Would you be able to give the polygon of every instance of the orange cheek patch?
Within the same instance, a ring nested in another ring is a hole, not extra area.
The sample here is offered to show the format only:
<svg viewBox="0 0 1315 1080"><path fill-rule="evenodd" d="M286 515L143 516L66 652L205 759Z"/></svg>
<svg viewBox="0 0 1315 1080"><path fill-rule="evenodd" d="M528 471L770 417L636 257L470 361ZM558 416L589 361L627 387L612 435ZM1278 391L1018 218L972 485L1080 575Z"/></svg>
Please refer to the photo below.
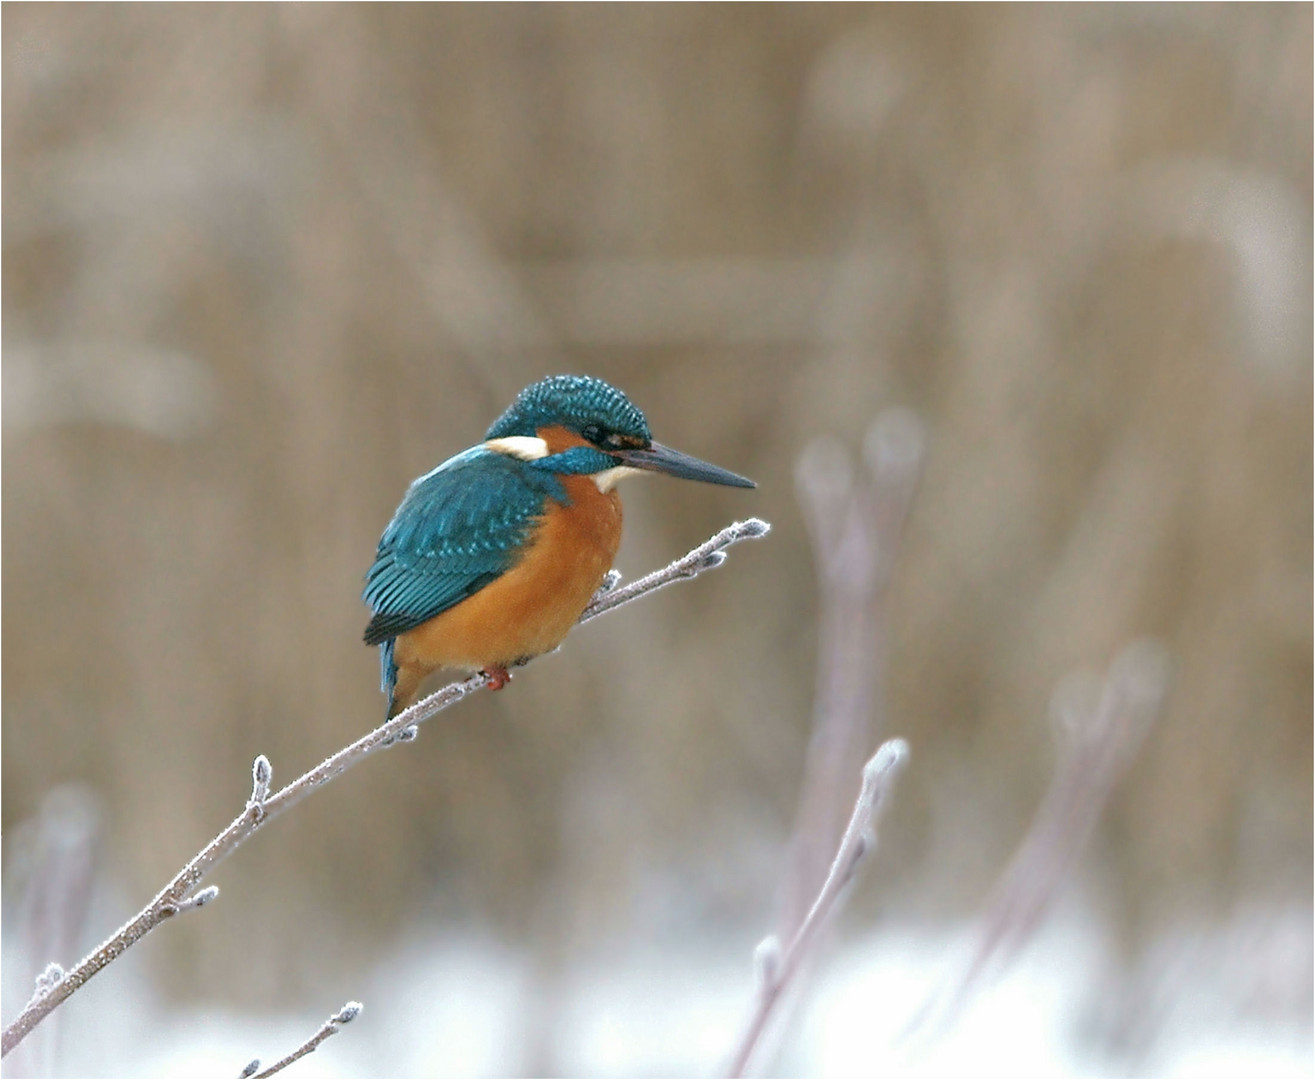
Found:
<svg viewBox="0 0 1315 1080"><path fill-rule="evenodd" d="M574 447L591 445L585 439L578 434L562 426L556 425L538 429L537 434L546 444L549 454L557 454Z"/></svg>

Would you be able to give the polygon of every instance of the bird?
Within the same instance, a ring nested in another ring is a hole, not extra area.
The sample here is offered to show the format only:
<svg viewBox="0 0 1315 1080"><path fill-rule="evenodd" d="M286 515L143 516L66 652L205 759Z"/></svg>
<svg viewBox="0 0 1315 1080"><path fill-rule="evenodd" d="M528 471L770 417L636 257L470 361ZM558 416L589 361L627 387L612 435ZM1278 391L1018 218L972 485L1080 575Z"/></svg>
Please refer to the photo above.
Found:
<svg viewBox="0 0 1315 1080"><path fill-rule="evenodd" d="M653 441L646 417L623 392L598 377L556 374L527 386L489 428L482 440L413 481L381 536L362 596L372 613L363 641L380 649L381 685L391 719L415 701L422 681L443 667L481 673L489 689L500 690L510 681L509 669L559 646L610 571L621 540L622 508L616 485L624 478L648 472L740 488L756 488L754 481Z"/></svg>

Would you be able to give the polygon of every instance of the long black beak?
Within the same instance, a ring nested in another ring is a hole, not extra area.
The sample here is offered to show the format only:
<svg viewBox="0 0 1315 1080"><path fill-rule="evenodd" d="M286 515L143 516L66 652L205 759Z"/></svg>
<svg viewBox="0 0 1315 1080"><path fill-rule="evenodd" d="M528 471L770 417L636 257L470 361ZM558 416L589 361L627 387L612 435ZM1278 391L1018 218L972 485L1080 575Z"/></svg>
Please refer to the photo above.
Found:
<svg viewBox="0 0 1315 1080"><path fill-rule="evenodd" d="M637 469L664 473L675 477L742 488L753 488L757 486L752 480L654 442L647 447L607 452L624 464Z"/></svg>

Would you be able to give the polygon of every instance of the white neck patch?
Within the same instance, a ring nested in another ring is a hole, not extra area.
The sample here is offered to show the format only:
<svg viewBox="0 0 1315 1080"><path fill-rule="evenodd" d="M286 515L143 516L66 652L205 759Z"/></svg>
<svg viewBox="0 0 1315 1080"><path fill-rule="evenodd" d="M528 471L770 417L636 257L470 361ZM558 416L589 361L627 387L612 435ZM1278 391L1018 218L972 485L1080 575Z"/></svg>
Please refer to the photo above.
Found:
<svg viewBox="0 0 1315 1080"><path fill-rule="evenodd" d="M548 456L548 447L546 441L538 437L516 436L486 440L483 445L486 449L526 461L537 460Z"/></svg>
<svg viewBox="0 0 1315 1080"><path fill-rule="evenodd" d="M628 476L641 474L643 470L624 465L614 467L591 475L599 491L605 493L615 487L618 482Z"/></svg>
<svg viewBox="0 0 1315 1080"><path fill-rule="evenodd" d="M525 461L535 461L549 456L547 443L542 438L522 436L510 436L485 441L483 445L485 449ZM644 470L622 465L613 467L590 475L600 492L606 493L612 490L620 480L632 475L640 475Z"/></svg>

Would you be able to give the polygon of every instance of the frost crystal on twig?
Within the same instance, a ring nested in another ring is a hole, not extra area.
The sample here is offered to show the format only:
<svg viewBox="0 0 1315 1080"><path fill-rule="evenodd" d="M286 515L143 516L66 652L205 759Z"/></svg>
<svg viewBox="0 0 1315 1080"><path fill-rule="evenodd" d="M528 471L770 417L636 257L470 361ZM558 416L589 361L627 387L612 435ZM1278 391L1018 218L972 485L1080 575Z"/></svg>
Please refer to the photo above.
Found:
<svg viewBox="0 0 1315 1080"><path fill-rule="evenodd" d="M333 1024L344 1025L356 1019L363 1009L363 1005L359 1002L349 1001L332 1019Z"/></svg>
<svg viewBox="0 0 1315 1080"><path fill-rule="evenodd" d="M59 963L51 962L46 967L37 977L35 981L35 996L43 996L65 979L65 971Z"/></svg>
<svg viewBox="0 0 1315 1080"><path fill-rule="evenodd" d="M755 978L755 985L759 993L765 992L779 981L782 952L780 941L773 933L761 940L753 954Z"/></svg>

